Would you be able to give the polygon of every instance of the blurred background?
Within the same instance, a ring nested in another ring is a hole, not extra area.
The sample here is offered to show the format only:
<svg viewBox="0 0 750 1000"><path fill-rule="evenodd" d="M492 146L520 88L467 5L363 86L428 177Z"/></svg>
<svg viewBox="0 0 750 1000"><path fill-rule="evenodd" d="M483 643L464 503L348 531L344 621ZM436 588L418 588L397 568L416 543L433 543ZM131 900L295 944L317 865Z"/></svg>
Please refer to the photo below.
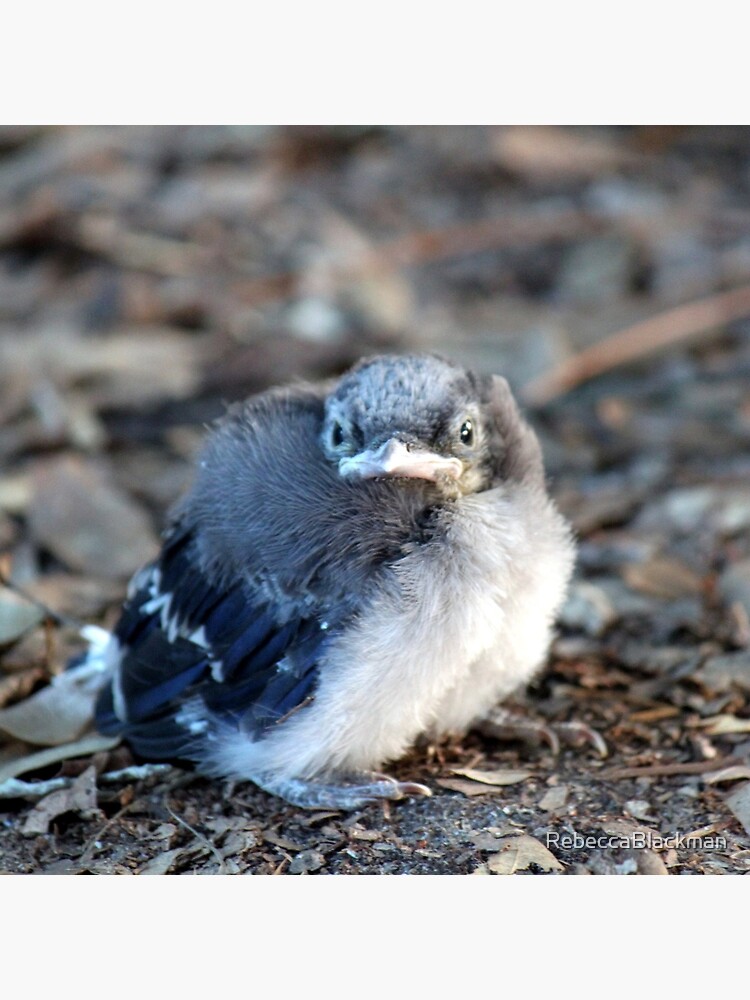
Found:
<svg viewBox="0 0 750 1000"><path fill-rule="evenodd" d="M285 380L339 374L364 353L424 350L441 352L474 369L505 374L542 439L551 491L577 531L580 558L543 691L549 717L588 716L628 760L671 751L699 768L723 750L750 761L750 127L701 126L5 127L0 128L0 573L70 620L113 623L130 574L155 553L166 512L188 482L192 460L209 424L230 402ZM75 630L52 627L43 610L7 588L0 588L0 708L39 687L81 643ZM695 826L726 814L709 792L687 783L684 802ZM750 834L750 782L742 806L730 807ZM592 814L612 806L604 799L588 806Z"/></svg>
<svg viewBox="0 0 750 1000"><path fill-rule="evenodd" d="M701 126L493 127L108 127L3 127L0 138L0 549L4 572L60 608L85 617L102 614L131 572L154 552L165 511L184 486L206 423L221 414L226 403L281 381L334 375L366 352L437 350L481 371L505 373L542 435L553 489L584 539L598 528L628 523L649 499L684 528L715 512L737 533L750 525L747 477L750 454L750 282L750 128ZM721 568L728 554L717 551L715 533L709 537L695 572ZM620 554L627 564L653 555L653 544ZM705 492L680 499L698 481Z"/></svg>

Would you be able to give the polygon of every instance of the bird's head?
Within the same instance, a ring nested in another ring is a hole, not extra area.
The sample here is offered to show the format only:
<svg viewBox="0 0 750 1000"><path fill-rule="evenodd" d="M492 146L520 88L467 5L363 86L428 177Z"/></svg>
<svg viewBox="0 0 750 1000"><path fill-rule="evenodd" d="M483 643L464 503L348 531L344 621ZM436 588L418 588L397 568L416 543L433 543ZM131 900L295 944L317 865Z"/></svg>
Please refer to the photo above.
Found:
<svg viewBox="0 0 750 1000"><path fill-rule="evenodd" d="M382 478L432 481L446 497L465 495L491 488L504 478L541 477L541 455L536 437L522 420L505 380L497 376L478 376L449 361L432 355L380 356L362 361L339 380L326 400L322 437L323 451L342 477L363 479Z"/></svg>

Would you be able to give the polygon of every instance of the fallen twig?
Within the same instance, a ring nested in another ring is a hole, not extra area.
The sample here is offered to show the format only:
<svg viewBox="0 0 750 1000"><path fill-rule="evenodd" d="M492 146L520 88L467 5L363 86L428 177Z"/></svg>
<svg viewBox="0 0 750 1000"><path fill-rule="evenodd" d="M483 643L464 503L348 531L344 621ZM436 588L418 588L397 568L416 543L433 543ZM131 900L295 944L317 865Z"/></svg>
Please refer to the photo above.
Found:
<svg viewBox="0 0 750 1000"><path fill-rule="evenodd" d="M721 760L708 760L695 762L645 765L647 766L615 768L601 773L600 777L606 780L617 780L630 778L668 776L685 774L689 775L715 771L721 768L740 763L736 758L727 757Z"/></svg>
<svg viewBox="0 0 750 1000"><path fill-rule="evenodd" d="M550 371L534 379L523 388L522 395L527 404L542 405L588 380L614 368L665 348L671 345L750 314L750 285L746 285L674 308L618 331L568 359Z"/></svg>
<svg viewBox="0 0 750 1000"><path fill-rule="evenodd" d="M39 609L47 620L57 625L67 625L79 630L83 627L84 623L75 617L55 611L14 582L0 567L0 584Z"/></svg>
<svg viewBox="0 0 750 1000"><path fill-rule="evenodd" d="M170 238L155 233L126 229L116 217L91 214L77 220L67 235L72 242L93 254L97 254L125 270L140 271L166 277L187 277L197 272L208 253L206 248L194 243Z"/></svg>
<svg viewBox="0 0 750 1000"><path fill-rule="evenodd" d="M92 859L94 850L104 833L120 820L121 817L136 806L141 804L136 798L121 808L118 812L108 819L86 843L78 859L78 863L80 867L86 866Z"/></svg>
<svg viewBox="0 0 750 1000"><path fill-rule="evenodd" d="M180 824L192 834L204 848L216 858L219 864L219 870L218 874L226 874L226 868L224 859L216 847L214 843L202 834L180 816L165 802L165 807L174 820Z"/></svg>

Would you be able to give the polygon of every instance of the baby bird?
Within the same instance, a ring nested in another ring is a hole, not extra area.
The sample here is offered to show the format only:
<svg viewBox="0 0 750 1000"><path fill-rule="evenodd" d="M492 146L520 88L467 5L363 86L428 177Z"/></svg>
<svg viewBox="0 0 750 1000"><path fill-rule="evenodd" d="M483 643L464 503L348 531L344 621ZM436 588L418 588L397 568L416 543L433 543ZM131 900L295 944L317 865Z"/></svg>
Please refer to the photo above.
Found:
<svg viewBox="0 0 750 1000"><path fill-rule="evenodd" d="M106 665L95 717L101 733L121 735L141 758L193 761L204 774L246 780L303 808L353 809L375 800L430 793L423 785L396 781L377 770L405 753L419 737L465 732L505 697L528 682L545 661L554 620L571 574L574 552L570 529L546 493L539 439L521 417L505 379L476 375L441 357L415 355L366 358L335 382L273 389L232 407L206 440L191 489L173 510L158 559L134 576L120 620L102 650L88 654Z"/></svg>

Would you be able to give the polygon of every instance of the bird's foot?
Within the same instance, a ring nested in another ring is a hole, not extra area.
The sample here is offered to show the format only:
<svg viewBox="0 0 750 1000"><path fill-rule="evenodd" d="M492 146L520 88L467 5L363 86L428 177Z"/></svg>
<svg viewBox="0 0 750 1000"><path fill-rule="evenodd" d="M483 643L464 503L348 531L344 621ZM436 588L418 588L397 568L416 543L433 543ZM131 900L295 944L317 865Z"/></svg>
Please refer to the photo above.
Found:
<svg viewBox="0 0 750 1000"><path fill-rule="evenodd" d="M386 775L374 772L365 772L344 776L333 784L322 780L307 780L291 778L281 778L266 774L256 776L253 780L263 789L284 799L294 805L310 809L352 810L361 808L378 800L397 800L413 796L431 796L432 792L426 786L411 782L400 782Z"/></svg>
<svg viewBox="0 0 750 1000"><path fill-rule="evenodd" d="M608 748L601 735L585 723L573 721L550 724L541 720L530 718L503 707L496 707L474 727L482 734L499 740L518 739L537 744L543 742L547 744L555 755L559 754L561 744L580 746L588 744L603 758L608 757Z"/></svg>

